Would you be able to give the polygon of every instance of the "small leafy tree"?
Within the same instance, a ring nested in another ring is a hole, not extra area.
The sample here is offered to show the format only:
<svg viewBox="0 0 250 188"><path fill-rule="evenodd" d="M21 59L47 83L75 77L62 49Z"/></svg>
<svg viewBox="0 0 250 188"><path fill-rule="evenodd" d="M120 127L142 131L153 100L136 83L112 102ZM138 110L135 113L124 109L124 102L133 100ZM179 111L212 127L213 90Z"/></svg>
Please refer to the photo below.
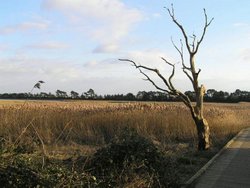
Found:
<svg viewBox="0 0 250 188"><path fill-rule="evenodd" d="M87 92L84 93L86 98L88 99L92 99L96 98L97 95L96 95L94 90L90 88Z"/></svg>
<svg viewBox="0 0 250 188"><path fill-rule="evenodd" d="M35 88L40 89L41 88L41 84L44 84L45 82L41 80L39 81L35 84L30 92L31 94L32 92Z"/></svg>
<svg viewBox="0 0 250 188"><path fill-rule="evenodd" d="M72 91L70 92L71 98L75 99L78 98L79 98L79 93L75 92L76 91Z"/></svg>
<svg viewBox="0 0 250 188"><path fill-rule="evenodd" d="M67 98L68 97L67 92L59 90L57 90L56 93L56 97L61 98Z"/></svg>

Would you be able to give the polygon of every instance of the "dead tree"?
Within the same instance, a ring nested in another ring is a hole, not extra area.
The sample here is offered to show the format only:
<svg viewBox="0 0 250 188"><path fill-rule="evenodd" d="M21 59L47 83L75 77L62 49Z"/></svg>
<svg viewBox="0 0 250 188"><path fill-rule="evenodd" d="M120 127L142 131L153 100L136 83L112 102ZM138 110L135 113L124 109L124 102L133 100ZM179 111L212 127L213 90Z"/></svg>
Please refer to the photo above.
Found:
<svg viewBox="0 0 250 188"><path fill-rule="evenodd" d="M208 27L214 19L208 20L205 8L204 11L205 23L202 34L199 40L194 34L190 37L189 37L181 24L176 19L173 6L172 8L167 10L172 20L177 26L180 30L184 38L184 43L186 47L188 54L189 58L187 64L184 60L183 43L180 39L180 48L172 41L173 46L178 52L180 56L181 60L182 68L183 72L191 82L195 93L196 99L195 103L192 103L189 97L179 90L175 88L174 84L173 84L172 80L175 74L175 65L162 57L161 59L168 65L172 67L172 72L167 79L163 76L159 70L151 67L145 66L138 64L134 61L129 59L118 59L121 61L126 61L131 63L135 68L139 69L140 73L144 75L148 81L150 81L154 86L156 88L161 91L165 92L171 95L179 97L189 109L196 126L197 130L198 138L198 150L207 150L210 146L210 137L209 139L210 133L208 123L203 115L203 98L205 93L205 89L204 85L199 85L198 79L201 69L196 70L195 63L195 57L199 49L200 45L203 40L206 33ZM156 82L151 79L149 75L144 72L145 70L150 71L154 73L162 80L166 87L164 88L156 84Z"/></svg>

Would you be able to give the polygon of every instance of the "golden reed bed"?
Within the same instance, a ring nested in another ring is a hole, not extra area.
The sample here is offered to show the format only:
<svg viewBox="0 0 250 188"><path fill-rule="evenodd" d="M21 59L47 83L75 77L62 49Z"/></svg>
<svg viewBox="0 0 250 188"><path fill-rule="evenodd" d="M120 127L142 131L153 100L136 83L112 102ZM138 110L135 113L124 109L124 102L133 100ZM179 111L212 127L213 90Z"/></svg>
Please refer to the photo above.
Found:
<svg viewBox="0 0 250 188"><path fill-rule="evenodd" d="M58 144L67 145L74 144L102 146L106 144L122 131L125 127L134 128L142 135L151 139L156 143L165 144L179 142L196 143L196 129L188 111L182 103L164 103L142 102L88 101L39 101L5 100L0 102L0 136L7 143L30 143L37 139L35 135L39 135L46 146ZM211 136L213 144L217 144L226 137L231 136L243 128L249 126L250 122L250 103L228 104L209 103L205 105L205 115L211 127ZM34 135L34 128L37 133ZM33 128L29 127L31 123Z"/></svg>

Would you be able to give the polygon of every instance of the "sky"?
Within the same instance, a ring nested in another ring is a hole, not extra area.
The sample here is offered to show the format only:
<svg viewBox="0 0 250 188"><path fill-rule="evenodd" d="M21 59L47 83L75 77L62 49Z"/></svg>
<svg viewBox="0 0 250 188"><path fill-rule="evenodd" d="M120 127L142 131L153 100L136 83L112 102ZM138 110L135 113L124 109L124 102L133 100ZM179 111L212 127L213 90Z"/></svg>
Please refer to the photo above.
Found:
<svg viewBox="0 0 250 188"><path fill-rule="evenodd" d="M200 74L200 84L204 84L206 88L232 92L238 89L250 91L250 0L174 0L170 1L166 0L26 0L1 0L0 9L0 93L9 92L29 92L38 79L46 82L38 92L54 92L58 89L69 92L73 90L80 93L85 92L90 88L94 89L97 94L125 94L131 92L135 94L139 91L155 90L151 83L144 81L142 75L128 63L119 61L118 58L128 58L140 64L159 69L167 78L172 71L160 58L163 57L176 65L176 74L173 80L175 87L182 91L192 90L191 85L181 70L180 59L171 42L171 36L177 45L182 37L181 32L171 20L165 7L170 8L173 2L176 18L183 26L189 35L195 34L200 37L204 24L203 8L205 8L209 19L215 18L207 31L196 57L196 66L202 70ZM155 76L148 73L160 86L165 87ZM188 61L188 56L185 52L185 57Z"/></svg>

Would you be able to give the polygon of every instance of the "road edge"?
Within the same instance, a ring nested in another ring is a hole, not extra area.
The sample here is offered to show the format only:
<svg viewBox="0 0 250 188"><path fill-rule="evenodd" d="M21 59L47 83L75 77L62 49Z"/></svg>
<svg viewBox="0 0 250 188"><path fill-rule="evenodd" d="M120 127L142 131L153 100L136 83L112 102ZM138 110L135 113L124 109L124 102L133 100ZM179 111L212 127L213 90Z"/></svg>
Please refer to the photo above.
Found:
<svg viewBox="0 0 250 188"><path fill-rule="evenodd" d="M249 128L245 128L243 129L227 143L222 149L207 162L201 169L197 172L187 181L183 184L182 184L181 188L191 188L195 185L194 184L199 177L203 174L216 159L231 145L245 130Z"/></svg>

